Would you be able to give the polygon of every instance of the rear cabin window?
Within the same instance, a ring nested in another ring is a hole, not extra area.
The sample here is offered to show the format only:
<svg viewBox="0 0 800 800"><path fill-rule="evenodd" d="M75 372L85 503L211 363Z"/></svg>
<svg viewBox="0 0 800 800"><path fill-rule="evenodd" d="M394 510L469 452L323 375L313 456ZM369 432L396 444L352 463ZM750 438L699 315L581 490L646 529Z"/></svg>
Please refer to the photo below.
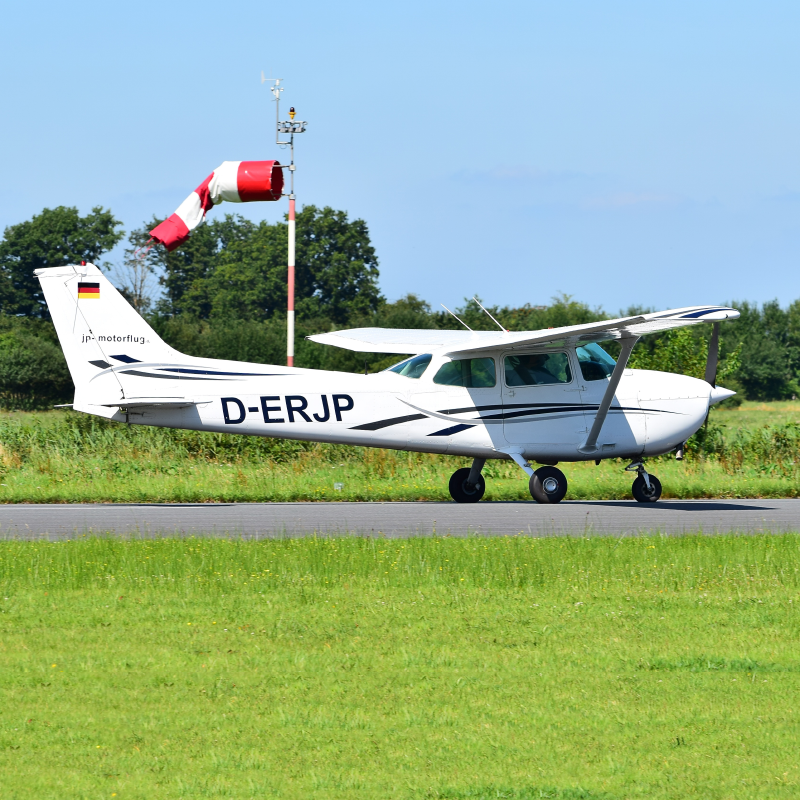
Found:
<svg viewBox="0 0 800 800"><path fill-rule="evenodd" d="M418 379L424 373L432 358L431 354L422 354L401 362L387 369L387 370L409 378Z"/></svg>
<svg viewBox="0 0 800 800"><path fill-rule="evenodd" d="M496 386L496 374L494 358L475 358L454 360L442 365L433 378L434 384L472 388L490 388Z"/></svg>
<svg viewBox="0 0 800 800"><path fill-rule="evenodd" d="M616 364L613 358L609 355L596 343L590 343L576 348L576 354L578 358L580 369L584 380L589 381L601 380L607 378L611 375Z"/></svg>
<svg viewBox="0 0 800 800"><path fill-rule="evenodd" d="M511 387L570 383L572 379L568 355L564 353L537 353L509 356L504 358L506 384Z"/></svg>

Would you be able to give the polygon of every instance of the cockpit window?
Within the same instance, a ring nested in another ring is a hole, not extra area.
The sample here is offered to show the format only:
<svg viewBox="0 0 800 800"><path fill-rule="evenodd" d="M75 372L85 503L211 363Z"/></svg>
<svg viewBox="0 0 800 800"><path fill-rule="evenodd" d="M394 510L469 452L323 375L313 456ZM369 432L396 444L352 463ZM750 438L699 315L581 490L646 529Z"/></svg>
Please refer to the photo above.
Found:
<svg viewBox="0 0 800 800"><path fill-rule="evenodd" d="M406 377L417 379L424 373L432 358L431 354L422 354L408 359L388 368L386 371L390 371Z"/></svg>
<svg viewBox="0 0 800 800"><path fill-rule="evenodd" d="M510 387L565 383L572 382L572 377L567 354L563 353L539 353L508 356L504 359L506 384Z"/></svg>
<svg viewBox="0 0 800 800"><path fill-rule="evenodd" d="M496 385L495 363L493 358L476 358L474 359L461 359L448 362L441 366L434 377L433 382L439 385L459 386L469 388L490 388Z"/></svg>
<svg viewBox="0 0 800 800"><path fill-rule="evenodd" d="M576 351L582 375L585 381L589 381L600 380L609 377L612 373L616 363L613 358L609 355L596 343L590 343L583 346L576 347Z"/></svg>

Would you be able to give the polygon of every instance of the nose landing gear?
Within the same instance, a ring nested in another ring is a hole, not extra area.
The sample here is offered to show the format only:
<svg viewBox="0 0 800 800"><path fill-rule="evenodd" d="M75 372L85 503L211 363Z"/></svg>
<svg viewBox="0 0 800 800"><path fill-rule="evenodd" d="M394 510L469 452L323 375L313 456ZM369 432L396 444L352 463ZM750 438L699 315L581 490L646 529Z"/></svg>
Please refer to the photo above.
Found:
<svg viewBox="0 0 800 800"><path fill-rule="evenodd" d="M632 493L635 500L641 503L654 503L660 498L662 491L662 487L660 481L654 476L647 473L642 462L632 462L626 469L626 471L636 471L638 474L632 485Z"/></svg>

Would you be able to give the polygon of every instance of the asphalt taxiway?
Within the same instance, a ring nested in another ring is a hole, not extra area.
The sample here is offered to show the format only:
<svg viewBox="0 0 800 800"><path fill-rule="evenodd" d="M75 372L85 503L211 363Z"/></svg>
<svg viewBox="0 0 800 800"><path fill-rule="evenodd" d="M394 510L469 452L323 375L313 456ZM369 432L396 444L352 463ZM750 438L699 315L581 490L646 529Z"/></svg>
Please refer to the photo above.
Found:
<svg viewBox="0 0 800 800"><path fill-rule="evenodd" d="M270 538L310 535L357 535L399 537L422 535L532 535L625 535L654 533L677 534L701 531L705 533L800 531L800 499L775 500L663 500L655 504L640 504L633 501L576 501L547 506L529 502L486 502L468 506L445 502L328 503L148 504L0 505L0 539L62 539L88 534L128 536L183 535Z"/></svg>

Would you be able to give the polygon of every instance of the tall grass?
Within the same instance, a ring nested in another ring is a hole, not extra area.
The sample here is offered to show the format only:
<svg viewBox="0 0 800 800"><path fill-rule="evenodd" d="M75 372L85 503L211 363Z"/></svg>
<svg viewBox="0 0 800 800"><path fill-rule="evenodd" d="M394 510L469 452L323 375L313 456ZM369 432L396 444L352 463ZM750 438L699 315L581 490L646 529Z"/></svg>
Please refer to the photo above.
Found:
<svg viewBox="0 0 800 800"><path fill-rule="evenodd" d="M798 475L798 459L800 455L800 424L795 422L752 428L738 428L731 430L712 424L698 432L690 443L690 458L709 460L717 462L727 474L734 475L751 465L771 474L793 477Z"/></svg>
<svg viewBox="0 0 800 800"><path fill-rule="evenodd" d="M20 413L0 414L0 502L88 502L109 501L162 502L342 500L449 500L447 482L454 469L470 461L446 456L271 439L238 435L121 425L79 413ZM665 497L791 497L800 495L800 468L795 457L800 443L800 426L791 423L760 428L729 431L710 424L690 444L686 461L678 465L669 456L651 462L653 471L662 479ZM590 463L563 466L571 485L569 499L612 499L630 497L631 477L622 471L624 464L614 459L596 468ZM491 461L486 464L487 500L529 499L526 476L511 461ZM343 484L342 492L334 491L334 484Z"/></svg>
<svg viewBox="0 0 800 800"><path fill-rule="evenodd" d="M111 587L127 592L166 587L169 591L258 592L294 587L304 589L330 589L358 583L384 587L425 589L435 587L505 589L542 587L595 594L609 591L655 592L697 590L765 591L771 587L800 588L800 538L793 536L725 536L650 537L621 539L597 538L536 539L525 537L454 539L437 537L402 540L363 538L308 538L258 542L227 539L120 539L89 537L63 542L0 541L0 590L6 594L28 589L69 590Z"/></svg>

